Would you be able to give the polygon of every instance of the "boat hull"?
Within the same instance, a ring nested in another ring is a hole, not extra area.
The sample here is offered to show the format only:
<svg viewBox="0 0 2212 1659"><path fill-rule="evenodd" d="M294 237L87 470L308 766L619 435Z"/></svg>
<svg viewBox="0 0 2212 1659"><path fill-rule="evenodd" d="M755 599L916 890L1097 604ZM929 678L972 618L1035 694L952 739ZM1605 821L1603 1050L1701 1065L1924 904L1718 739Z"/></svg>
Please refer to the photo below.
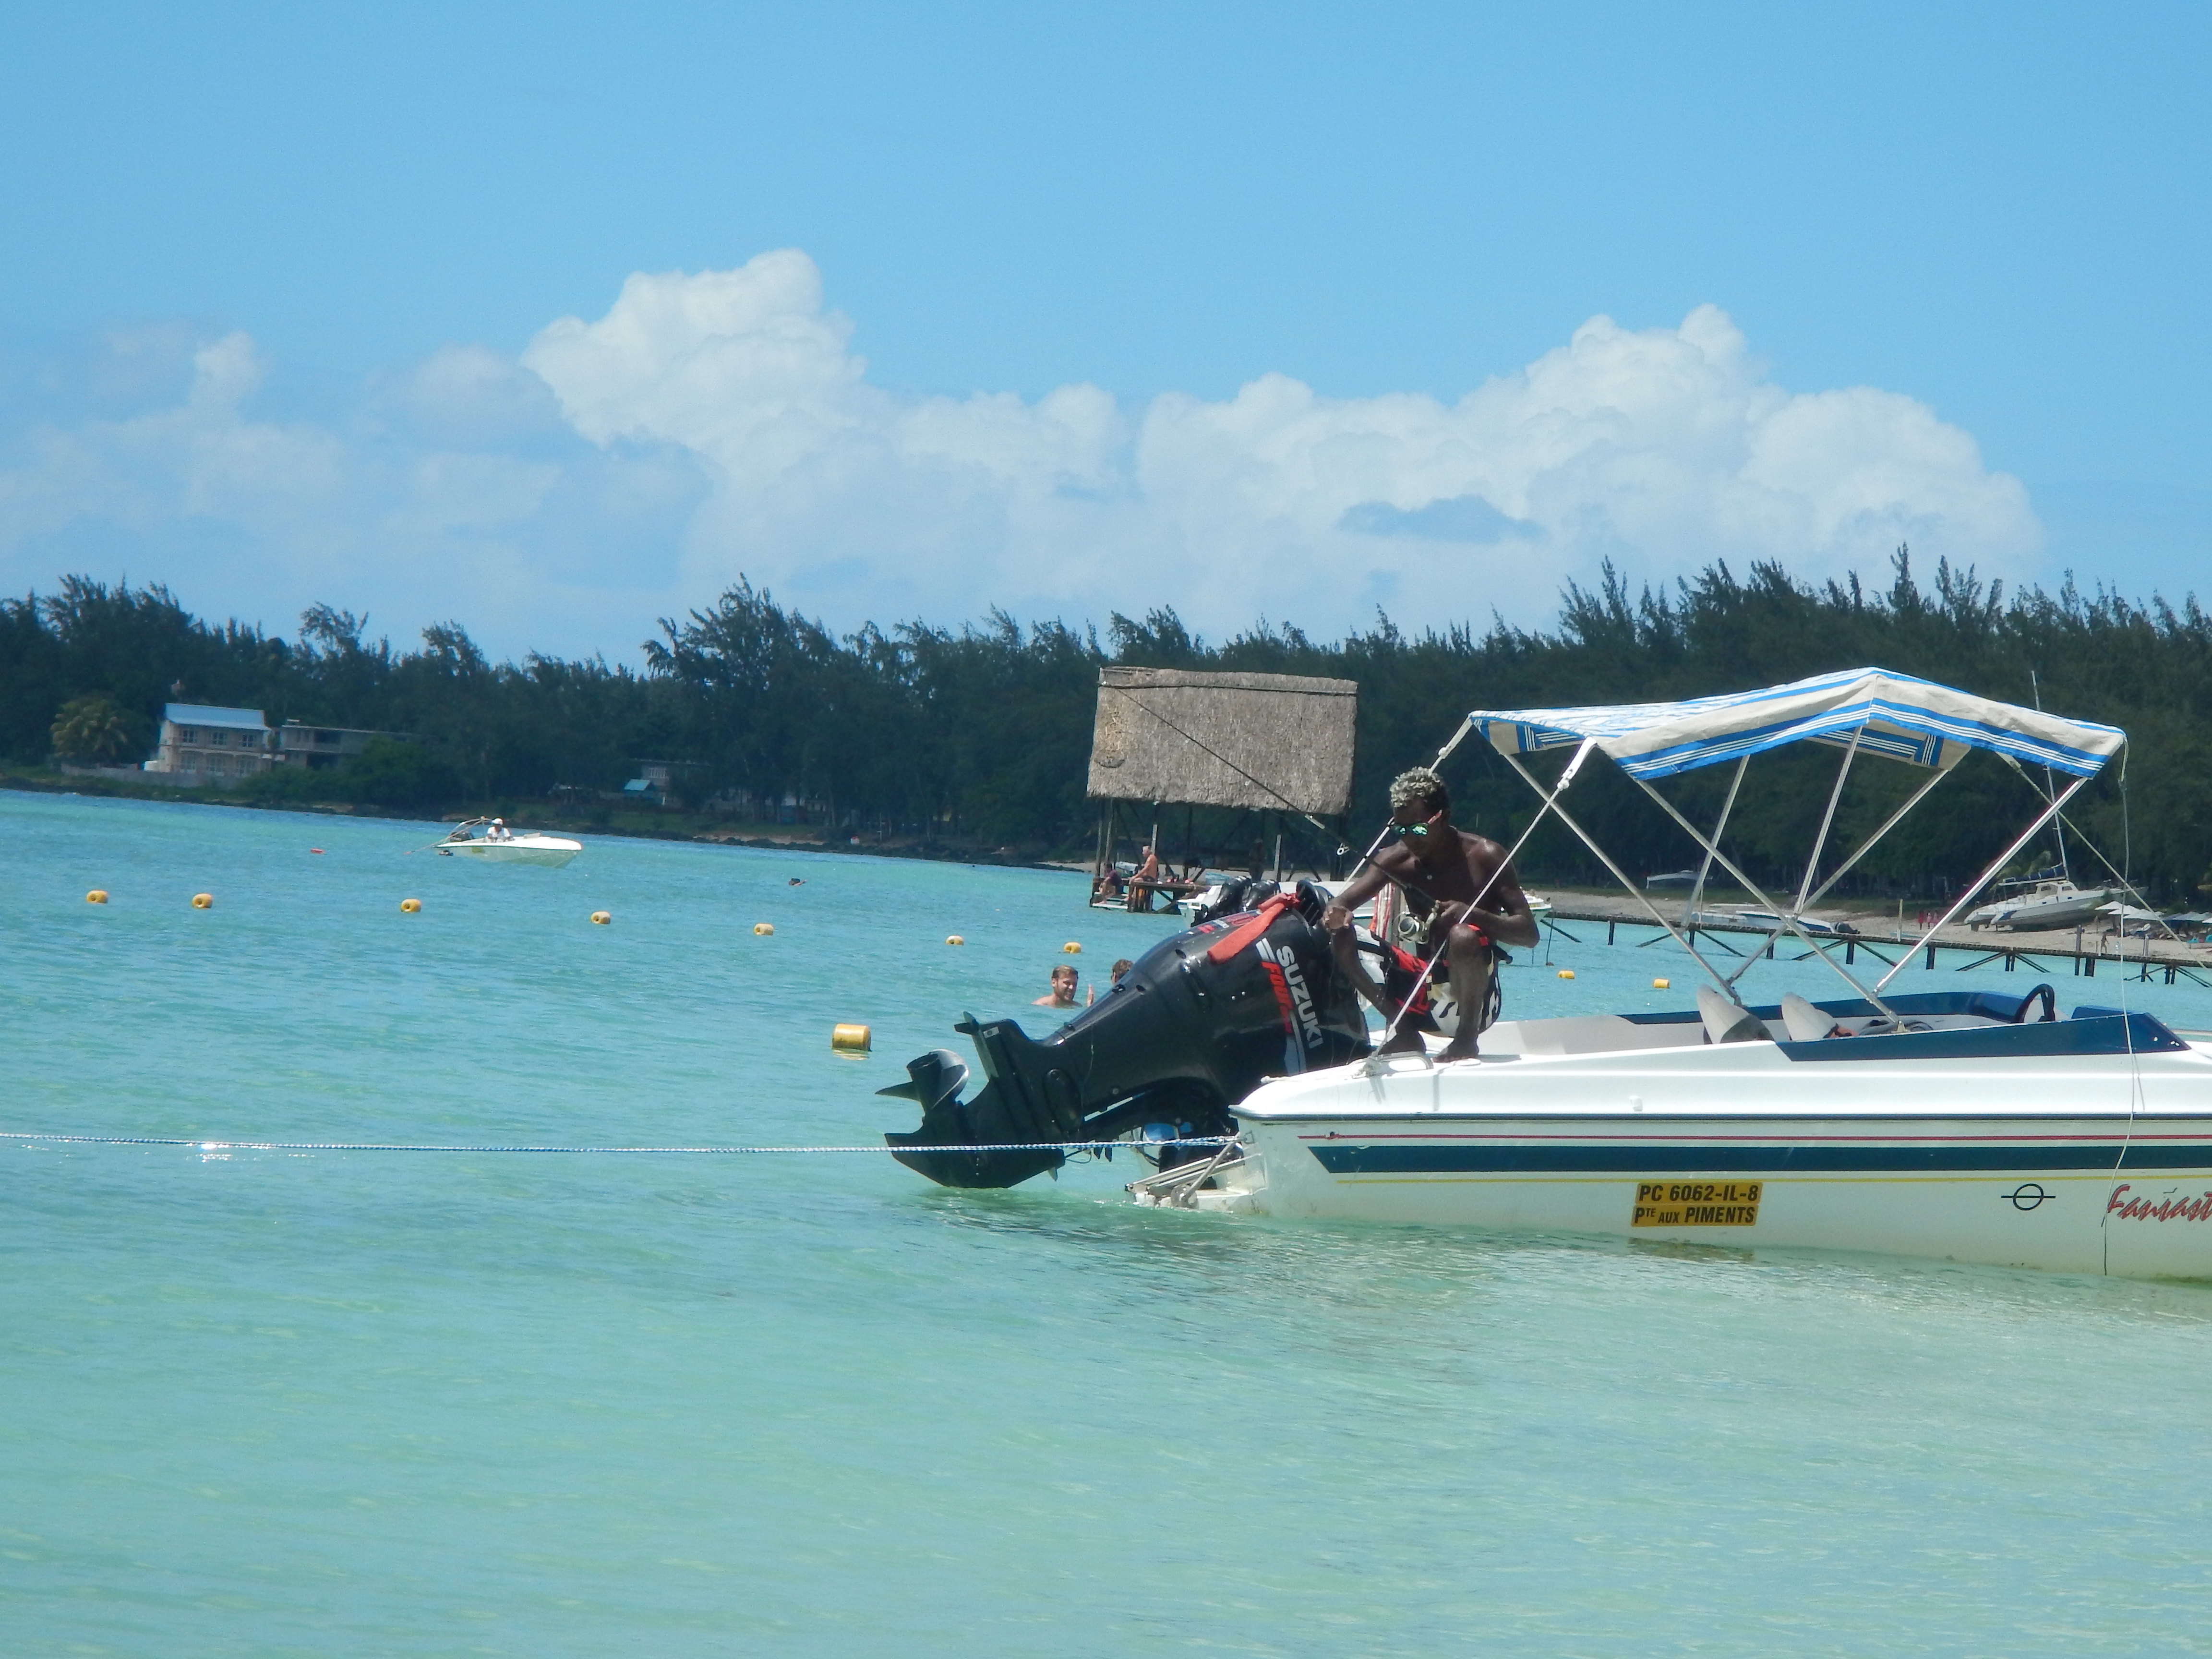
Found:
<svg viewBox="0 0 2212 1659"><path fill-rule="evenodd" d="M463 857L482 862L527 865L556 868L566 865L582 850L580 843L552 838L519 839L500 842L478 840L441 845L437 849L441 855Z"/></svg>
<svg viewBox="0 0 2212 1659"><path fill-rule="evenodd" d="M2212 1278L2212 1060L2193 1051L2137 1055L2138 1074L2082 1054L1933 1064L1808 1065L1784 1052L1817 1045L1760 1042L1658 1054L1527 1056L1431 1068L1413 1059L1268 1085L1237 1109L1245 1158L1200 1204L1268 1215L1600 1235L1655 1243L1872 1251L2014 1267L2142 1277ZM1804 1109L1781 1114L1770 1103L1795 1096Z"/></svg>

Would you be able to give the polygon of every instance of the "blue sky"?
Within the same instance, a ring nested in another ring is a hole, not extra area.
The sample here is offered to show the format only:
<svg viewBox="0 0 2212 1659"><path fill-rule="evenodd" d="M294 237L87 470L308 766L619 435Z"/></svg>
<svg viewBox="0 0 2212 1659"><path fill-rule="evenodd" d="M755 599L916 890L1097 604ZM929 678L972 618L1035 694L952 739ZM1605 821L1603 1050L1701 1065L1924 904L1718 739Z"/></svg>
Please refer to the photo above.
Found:
<svg viewBox="0 0 2212 1659"><path fill-rule="evenodd" d="M1874 571L1897 537L2013 578L2190 591L2212 532L2207 323L2207 13L2200 8L1113 8L9 7L0 22L0 589L18 593L67 569L167 581L188 604L288 629L310 599L365 608L396 635L455 615L497 649L631 653L657 616L704 603L740 569L842 625L910 614L957 622L991 605L1073 619L1170 601L1215 633L1263 614L1334 635L1386 605L1401 622L1545 618L1559 583L1606 558L1659 580L1714 555Z"/></svg>

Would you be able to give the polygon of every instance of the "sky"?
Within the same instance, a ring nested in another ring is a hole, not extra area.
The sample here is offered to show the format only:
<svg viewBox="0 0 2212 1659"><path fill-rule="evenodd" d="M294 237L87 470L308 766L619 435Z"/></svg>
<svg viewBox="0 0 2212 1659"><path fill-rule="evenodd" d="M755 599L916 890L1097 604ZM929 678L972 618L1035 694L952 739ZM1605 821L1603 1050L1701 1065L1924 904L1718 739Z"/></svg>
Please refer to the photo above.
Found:
<svg viewBox="0 0 2212 1659"><path fill-rule="evenodd" d="M640 641L744 577L828 623L1103 618L1168 605L1215 638L1265 619L1333 639L1386 612L1402 627L1548 622L1562 587L1612 562L1635 582L1771 558L1803 577L1882 576L1898 544L2006 580L2181 596L2199 589L2212 533L2207 11L2201 7L1255 6L37 6L0 3L0 595L50 589L64 573L167 584L188 607L289 633L312 602L364 612L397 642L453 618L493 651L637 659Z"/></svg>

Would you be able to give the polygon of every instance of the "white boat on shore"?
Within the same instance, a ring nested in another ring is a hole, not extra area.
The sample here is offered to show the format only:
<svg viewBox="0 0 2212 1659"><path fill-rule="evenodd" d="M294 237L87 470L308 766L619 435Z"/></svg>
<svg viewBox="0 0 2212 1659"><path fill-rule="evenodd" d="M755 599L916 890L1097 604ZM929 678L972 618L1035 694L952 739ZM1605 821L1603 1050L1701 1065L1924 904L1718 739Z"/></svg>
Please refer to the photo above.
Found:
<svg viewBox="0 0 2212 1659"><path fill-rule="evenodd" d="M2048 878L2037 880L2031 889L2000 899L1969 912L1965 920L1969 928L2015 931L2051 930L2091 925L2098 921L2100 909L2129 896L2123 889L2108 887L2079 888L2069 878Z"/></svg>
<svg viewBox="0 0 2212 1659"><path fill-rule="evenodd" d="M583 850L580 842L536 832L518 832L508 829L501 820L478 818L456 824L446 840L434 845L439 856L459 856L483 862L562 867Z"/></svg>
<svg viewBox="0 0 2212 1659"><path fill-rule="evenodd" d="M1800 918L1974 747L2068 775L2025 830L1936 927L1945 926L2124 744L2124 733L1867 669L1755 691L1664 705L1474 713L1462 732L1480 734L1635 896L1642 892L1572 817L1562 796L1593 750L1611 758L1776 921L1849 983L1849 997L1745 1008L1727 975L1646 902L1709 977L1694 1011L1504 1021L1484 1034L1480 1058L1442 1065L1428 1052L1382 1054L1269 1081L1231 1107L1233 1144L1132 1184L1140 1201L1258 1214L1571 1233L1668 1243L1801 1247L1899 1253L2021 1267L2141 1276L2212 1277L2212 1041L2191 1042L2144 1013L2081 1007L2063 1018L2048 984L2020 999L1983 993L1888 994L1888 979L1862 984ZM1706 836L1659 792L1656 781L1717 763L1744 764L1753 754L1808 739L1844 748L1845 755L1797 902L1775 903L1726 854L1723 822ZM1862 753L1926 770L1899 808L1812 890L1845 775ZM1575 756L1553 784L1538 782L1523 757L1570 746Z"/></svg>

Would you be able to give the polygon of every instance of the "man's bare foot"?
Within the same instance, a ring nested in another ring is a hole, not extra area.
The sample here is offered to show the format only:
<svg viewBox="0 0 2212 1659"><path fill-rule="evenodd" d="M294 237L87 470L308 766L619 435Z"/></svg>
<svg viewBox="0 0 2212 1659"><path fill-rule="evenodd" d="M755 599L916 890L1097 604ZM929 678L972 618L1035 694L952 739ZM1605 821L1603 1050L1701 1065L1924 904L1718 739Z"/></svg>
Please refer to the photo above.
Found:
<svg viewBox="0 0 2212 1659"><path fill-rule="evenodd" d="M1464 1036L1454 1036L1437 1054L1438 1064L1472 1060L1479 1057L1475 1038Z"/></svg>

